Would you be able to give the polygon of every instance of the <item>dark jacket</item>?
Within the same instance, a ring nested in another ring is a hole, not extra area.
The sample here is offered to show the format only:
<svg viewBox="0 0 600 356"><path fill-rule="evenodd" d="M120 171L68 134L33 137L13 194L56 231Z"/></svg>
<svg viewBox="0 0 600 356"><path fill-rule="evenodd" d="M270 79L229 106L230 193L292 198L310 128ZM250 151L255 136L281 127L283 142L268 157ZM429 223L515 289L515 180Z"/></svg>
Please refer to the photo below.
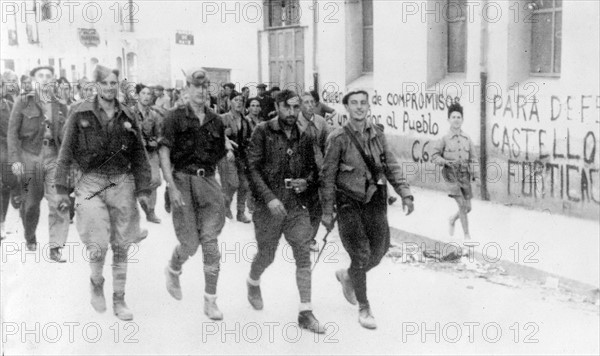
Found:
<svg viewBox="0 0 600 356"><path fill-rule="evenodd" d="M15 102L11 114L8 127L8 143L9 159L13 162L21 162L20 151L24 150L35 155L40 154L44 137L46 122L46 118L34 92L27 93L29 94L19 96ZM60 147L62 139L62 128L65 123L67 115L67 107L54 99L52 102L52 122L51 129L55 147L58 151Z"/></svg>
<svg viewBox="0 0 600 356"><path fill-rule="evenodd" d="M131 111L137 119L142 131L142 136L146 150L149 153L156 151L158 148L158 140L161 134L160 132L163 119L160 113L150 106L149 111L149 117L145 118L139 109L139 107L136 103Z"/></svg>
<svg viewBox="0 0 600 356"><path fill-rule="evenodd" d="M402 172L402 168L394 155L390 150L383 132L378 126L367 123L363 145L366 153L370 154L381 175L374 178L356 146L346 132L344 127L338 128L330 134L327 143L327 147L321 174L322 178L322 201L324 214L332 214L336 190L360 202L365 203L369 202L376 190L378 185L386 186L386 178L401 197L412 196L409 185ZM349 120L344 126L348 126L358 137L357 132Z"/></svg>
<svg viewBox="0 0 600 356"><path fill-rule="evenodd" d="M117 107L112 126L104 126L101 122L101 115L97 96L93 102L85 101L79 104L67 121L64 141L59 154L56 183L59 193L67 193L67 178L71 164L75 161L84 173L125 174L131 173L134 177L136 186L136 194L146 194L150 192L151 170L147 155L144 149L140 127L132 113L116 100Z"/></svg>
<svg viewBox="0 0 600 356"><path fill-rule="evenodd" d="M171 163L176 171L180 171L188 169L204 169L214 172L217 163L226 155L225 140L225 128L221 118L208 108L205 107L205 119L202 125L190 106L187 105L170 112L165 119L162 126L162 135L159 139L159 145L167 146L170 150L170 157Z"/></svg>
<svg viewBox="0 0 600 356"><path fill-rule="evenodd" d="M237 159L241 160L241 162L245 164L247 156L247 152L252 134L253 129L251 121L242 115L241 124L241 128L239 131L236 125L234 116L231 112L221 115L227 134L227 129L230 129L227 137L234 142L239 146L233 151Z"/></svg>
<svg viewBox="0 0 600 356"><path fill-rule="evenodd" d="M305 205L309 197L307 193L297 194L291 189L285 189L285 178L297 179L301 178L307 180L309 188L307 191L314 191L314 187L318 184L317 179L318 173L313 152L313 143L310 137L302 132L295 125L292 131L292 135L289 140L280 125L279 119L275 118L259 124L252 135L250 148L248 152L249 181L252 192L258 203L266 204L276 198L280 200L286 208L291 208L298 204Z"/></svg>
<svg viewBox="0 0 600 356"><path fill-rule="evenodd" d="M0 146L3 151L3 157L8 155L6 151L8 146L7 140L9 120L11 113L13 105L8 99L2 97L0 104Z"/></svg>

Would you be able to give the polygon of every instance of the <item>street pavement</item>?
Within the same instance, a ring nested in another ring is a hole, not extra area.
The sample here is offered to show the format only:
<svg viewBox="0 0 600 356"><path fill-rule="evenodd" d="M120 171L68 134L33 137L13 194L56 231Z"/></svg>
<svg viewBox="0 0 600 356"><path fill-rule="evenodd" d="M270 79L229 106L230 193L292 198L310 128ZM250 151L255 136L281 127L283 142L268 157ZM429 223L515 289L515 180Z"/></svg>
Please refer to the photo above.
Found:
<svg viewBox="0 0 600 356"><path fill-rule="evenodd" d="M540 270L561 277L581 282L597 288L600 284L600 222L578 218L515 206L510 206L488 201L472 200L472 212L468 216L472 241L480 244L473 250L485 256L487 262L494 263L500 260L515 264ZM448 230L448 218L457 211L457 204L443 191L435 191L412 186L411 189L415 196L415 212L409 217L404 216L400 201L389 207L388 213L390 225L400 231L423 236L442 243L462 243L463 232L459 220L456 224L455 237L450 237Z"/></svg>
<svg viewBox="0 0 600 356"><path fill-rule="evenodd" d="M157 211L163 222L159 225L142 223L150 232L148 238L130 252L126 300L134 315L133 322L123 322L113 316L110 303L112 291L110 261L104 268L108 312L98 315L89 304L89 268L74 225L71 226L66 257L69 261L63 264L48 262L47 210L44 202L38 234L41 245L36 253L26 253L17 211L9 211L8 230L18 230L2 242L1 286L3 355L136 355L293 354L574 354L598 354L600 350L598 337L600 329L598 306L556 298L545 289L524 284L513 286L492 283L471 273L447 272L412 264L396 263L388 257L368 275L368 292L378 327L375 331L363 329L357 322L357 308L346 302L333 272L348 265L349 259L342 247L335 228L313 274L313 305L315 316L328 327L326 335L317 335L298 329L296 322L299 298L295 283L294 264L290 247L282 239L275 263L263 274L261 287L266 308L261 311L253 311L246 298L246 279L256 247L252 225L228 220L220 238L222 260L217 302L224 314L223 322L212 322L203 313L203 271L201 251L185 264L182 277L183 300L177 301L170 297L165 288L164 268L176 243L172 222L159 200ZM398 204L390 208L391 225L406 228L424 223L420 214L436 214L438 209L429 209L423 197L428 191L416 191L416 212L405 218ZM512 241L522 241L508 226L505 235ZM473 216L479 218L483 210L475 202ZM480 236L485 233L474 223L474 232ZM597 259L577 263L598 263ZM446 221L446 213L438 220ZM325 234L321 228L319 239Z"/></svg>

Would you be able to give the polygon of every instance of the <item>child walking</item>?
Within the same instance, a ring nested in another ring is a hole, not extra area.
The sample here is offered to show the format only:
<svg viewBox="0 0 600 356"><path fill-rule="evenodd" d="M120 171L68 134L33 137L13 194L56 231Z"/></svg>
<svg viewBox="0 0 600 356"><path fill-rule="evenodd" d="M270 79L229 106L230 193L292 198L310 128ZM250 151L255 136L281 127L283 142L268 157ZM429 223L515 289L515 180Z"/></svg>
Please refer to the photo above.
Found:
<svg viewBox="0 0 600 356"><path fill-rule="evenodd" d="M463 132L462 128L463 120L463 107L458 103L454 103L448 107L448 119L450 126L449 132L440 139L434 146L432 157L432 163L443 166L442 173L448 189L449 196L456 200L458 207L458 212L452 215L449 220L449 232L450 236L454 236L455 222L460 219L464 234L464 242L467 243L471 240L467 215L471 210L471 205L472 193L471 184L472 172L469 165L475 162L475 151L473 142L467 134Z"/></svg>

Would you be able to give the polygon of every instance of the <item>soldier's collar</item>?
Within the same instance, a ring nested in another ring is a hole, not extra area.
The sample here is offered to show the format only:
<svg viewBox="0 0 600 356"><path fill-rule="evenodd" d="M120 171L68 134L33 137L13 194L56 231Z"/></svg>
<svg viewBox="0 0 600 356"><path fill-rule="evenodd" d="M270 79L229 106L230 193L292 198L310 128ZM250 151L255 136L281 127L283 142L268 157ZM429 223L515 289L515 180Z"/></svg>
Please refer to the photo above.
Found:
<svg viewBox="0 0 600 356"><path fill-rule="evenodd" d="M460 131L456 133L451 130L450 130L448 134L450 138L453 138L459 136L467 137L462 129Z"/></svg>
<svg viewBox="0 0 600 356"><path fill-rule="evenodd" d="M271 130L276 131L283 132L282 123L281 125L280 120L278 116L268 121L268 126L269 126ZM292 137L296 137L295 135L299 134L300 130L297 124L292 127Z"/></svg>
<svg viewBox="0 0 600 356"><path fill-rule="evenodd" d="M367 120L365 123L365 127L364 132L368 135L369 139L372 139L376 137L378 133L373 124ZM356 128L351 119L347 121L346 125L348 125L350 129L361 134L363 133L358 130L358 128Z"/></svg>
<svg viewBox="0 0 600 356"><path fill-rule="evenodd" d="M75 110L75 112L81 112L92 111L99 114L101 108L99 103L99 99L97 95L95 95L92 101L84 100ZM118 114L122 111L131 121L133 118L131 112L121 103L115 98L115 105L116 113Z"/></svg>
<svg viewBox="0 0 600 356"><path fill-rule="evenodd" d="M218 116L211 110L205 105L204 104L203 110L206 117L205 118L204 123L206 123ZM187 118L197 119L197 118L193 109L190 103L189 103L185 106L186 114Z"/></svg>

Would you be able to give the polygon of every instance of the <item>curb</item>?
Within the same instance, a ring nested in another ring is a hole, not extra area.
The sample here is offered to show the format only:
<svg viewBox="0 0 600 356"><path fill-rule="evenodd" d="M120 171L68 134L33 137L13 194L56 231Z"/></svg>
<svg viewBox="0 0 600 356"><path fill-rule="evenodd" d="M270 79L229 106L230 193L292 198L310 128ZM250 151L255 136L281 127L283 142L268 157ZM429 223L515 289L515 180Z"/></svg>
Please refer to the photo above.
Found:
<svg viewBox="0 0 600 356"><path fill-rule="evenodd" d="M598 297L599 288L589 284L561 276L539 269L525 265L502 259L497 262L492 262L497 266L503 268L508 275L519 277L527 281L536 283L540 285L544 285L553 279L558 280L558 285L554 282L555 289L561 289L590 299L594 303ZM445 246L453 244L433 239L428 237L392 227L390 227L391 240L392 244L415 243L428 249L434 249L444 251ZM488 260L479 252L475 252L475 260L485 263L493 263Z"/></svg>

